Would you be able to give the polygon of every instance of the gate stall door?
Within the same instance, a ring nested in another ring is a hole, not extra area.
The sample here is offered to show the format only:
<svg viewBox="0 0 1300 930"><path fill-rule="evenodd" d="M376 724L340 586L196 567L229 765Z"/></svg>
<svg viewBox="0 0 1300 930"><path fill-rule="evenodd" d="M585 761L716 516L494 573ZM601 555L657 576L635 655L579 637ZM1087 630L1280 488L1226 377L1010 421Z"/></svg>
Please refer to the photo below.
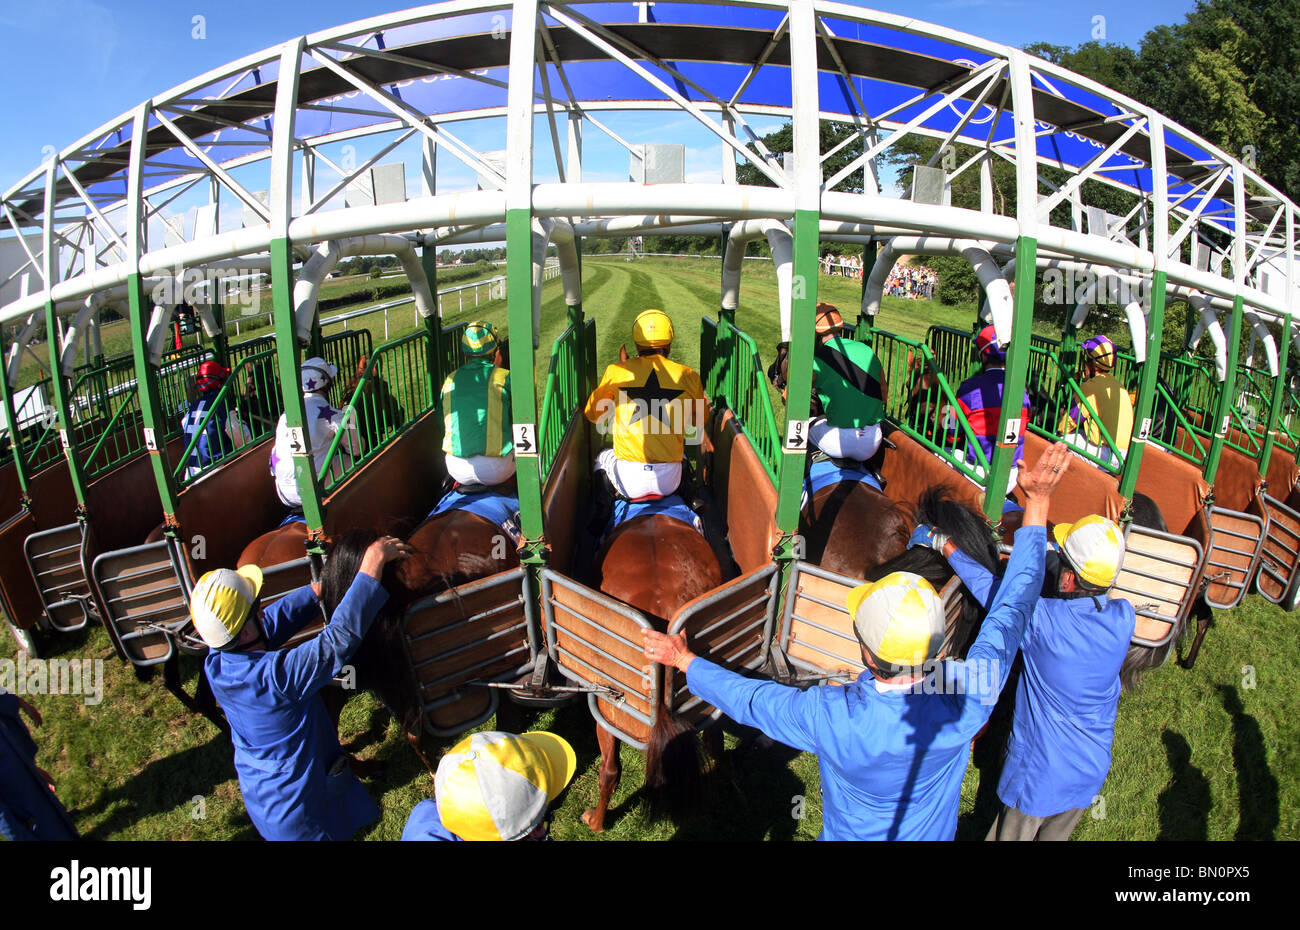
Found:
<svg viewBox="0 0 1300 930"><path fill-rule="evenodd" d="M452 737L485 721L495 713L499 702L497 684L513 684L533 670L539 654L539 641L533 601L527 596L526 571L521 567L460 585L421 600L408 607L402 622L404 643L426 730L436 737Z"/></svg>
<svg viewBox="0 0 1300 930"><path fill-rule="evenodd" d="M1126 548L1122 567L1109 596L1129 600L1135 608L1137 619L1133 643L1154 647L1167 643L1180 622L1190 610L1195 597L1203 554L1201 545L1194 539L1131 524L1125 532Z"/></svg>
<svg viewBox="0 0 1300 930"><path fill-rule="evenodd" d="M853 628L853 619L847 607L849 594L865 581L824 569L806 562L794 562L787 588L784 610L777 639L772 644L772 665L779 678L789 683L804 684L826 681L841 684L855 680L865 668L862 662L862 649ZM945 611L947 634L938 658L961 658L969 646L963 639L958 622L962 606L960 579L955 576L938 592Z"/></svg>
<svg viewBox="0 0 1300 930"><path fill-rule="evenodd" d="M638 750L646 750L649 734L662 707L660 666L649 663L644 656L642 630L654 628L640 611L547 568L541 573L547 652L563 676L588 694L589 709L599 725Z"/></svg>
<svg viewBox="0 0 1300 930"><path fill-rule="evenodd" d="M706 725L721 716L717 709L693 696L686 687L685 676L645 659L642 630L655 628L644 613L548 569L541 574L549 656L566 679L588 692L589 707L598 724L628 744L644 751L656 718L666 707L694 726ZM692 652L735 671L758 671L767 664L767 648L774 622L778 575L773 562L737 577L684 605L668 623L668 633L685 632Z"/></svg>

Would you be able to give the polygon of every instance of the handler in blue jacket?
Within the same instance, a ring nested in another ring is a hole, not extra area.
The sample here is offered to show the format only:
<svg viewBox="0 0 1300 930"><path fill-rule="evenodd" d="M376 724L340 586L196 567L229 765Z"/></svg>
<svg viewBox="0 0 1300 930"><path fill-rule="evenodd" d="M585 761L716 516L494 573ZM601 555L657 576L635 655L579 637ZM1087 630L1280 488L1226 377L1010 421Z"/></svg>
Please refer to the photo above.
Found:
<svg viewBox="0 0 1300 930"><path fill-rule="evenodd" d="M335 729L319 693L353 656L388 596L380 582L385 564L410 552L404 543L387 536L368 546L357 575L323 631L315 638L287 651L278 648L321 615L316 585L297 588L263 611L257 609L263 574L257 566L209 571L198 581L191 599L192 619L199 634L212 649L206 660L206 672L215 695L230 722L237 772L245 805L256 830L267 840L344 840L379 817L378 808L349 768Z"/></svg>
<svg viewBox="0 0 1300 930"><path fill-rule="evenodd" d="M75 840L79 837L67 811L52 792L50 776L35 764L37 748L20 716L20 710L28 716L38 728L42 722L41 715L32 705L13 694L0 690L0 835L11 841L36 841Z"/></svg>
<svg viewBox="0 0 1300 930"><path fill-rule="evenodd" d="M821 686L803 690L782 684L745 678L689 652L684 635L671 636L645 631L645 654L651 661L670 664L686 674L689 690L736 720L794 748L818 753L823 797L823 840L880 839L949 840L955 836L962 778L967 765L970 741L989 718L1010 668L1043 583L1047 503L1069 464L1069 449L1059 442L1043 455L1031 473L1022 470L1017 480L1027 496L1026 514L1004 579L965 661L934 661L944 639L944 613L936 591L921 577L900 571L854 590L849 602L867 670L848 686Z"/></svg>
<svg viewBox="0 0 1300 930"><path fill-rule="evenodd" d="M1023 640L1024 671L1018 687L1011 734L997 791L1004 808L988 833L987 840L1066 840L1100 791L1111 766L1111 749L1120 689L1119 673L1136 625L1135 609L1127 599L1106 599L1123 563L1125 547L1122 529L1113 522L1096 514L1072 524L1059 524L1053 529L1064 562L1049 554L1048 588L1056 593L1040 599ZM926 527L919 527L912 539L942 550L967 589L980 601L988 604L996 593L998 580L972 559Z"/></svg>

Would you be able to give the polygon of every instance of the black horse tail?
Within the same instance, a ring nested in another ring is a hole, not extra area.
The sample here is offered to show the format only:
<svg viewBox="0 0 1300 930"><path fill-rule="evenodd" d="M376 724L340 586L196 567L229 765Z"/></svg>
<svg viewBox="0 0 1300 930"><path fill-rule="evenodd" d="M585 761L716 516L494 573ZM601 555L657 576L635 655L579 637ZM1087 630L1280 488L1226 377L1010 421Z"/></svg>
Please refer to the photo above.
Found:
<svg viewBox="0 0 1300 930"><path fill-rule="evenodd" d="M702 794L703 777L699 747L694 728L668 709L666 705L661 705L649 735L646 753L645 783L652 807L675 818L697 807Z"/></svg>
<svg viewBox="0 0 1300 930"><path fill-rule="evenodd" d="M972 510L955 499L951 491L943 485L937 485L923 492L917 506L916 515L918 523L925 523L950 536L955 545L990 571L995 573L999 572L999 557L993 534L983 515Z"/></svg>
<svg viewBox="0 0 1300 930"><path fill-rule="evenodd" d="M1137 525L1163 532L1168 532L1168 527L1159 508L1153 499L1140 492L1134 491L1132 501L1132 522Z"/></svg>

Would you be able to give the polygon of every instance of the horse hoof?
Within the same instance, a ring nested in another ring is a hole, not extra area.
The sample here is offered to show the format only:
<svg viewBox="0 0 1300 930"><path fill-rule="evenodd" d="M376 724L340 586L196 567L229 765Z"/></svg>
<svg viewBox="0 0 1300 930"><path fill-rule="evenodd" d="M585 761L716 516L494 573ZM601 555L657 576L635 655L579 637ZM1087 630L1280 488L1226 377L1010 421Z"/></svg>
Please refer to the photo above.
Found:
<svg viewBox="0 0 1300 930"><path fill-rule="evenodd" d="M584 811L580 818L582 823L590 828L595 833L604 833L603 818L597 818L597 812L595 808L589 808Z"/></svg>

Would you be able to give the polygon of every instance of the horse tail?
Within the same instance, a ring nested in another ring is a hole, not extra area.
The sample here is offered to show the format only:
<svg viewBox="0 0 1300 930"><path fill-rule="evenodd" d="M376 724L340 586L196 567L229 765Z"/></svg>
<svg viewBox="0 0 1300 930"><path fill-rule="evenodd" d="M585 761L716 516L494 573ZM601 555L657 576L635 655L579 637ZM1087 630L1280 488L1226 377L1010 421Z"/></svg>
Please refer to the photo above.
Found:
<svg viewBox="0 0 1300 930"><path fill-rule="evenodd" d="M1136 525L1168 533L1168 527L1158 506L1152 498L1140 492L1134 491L1132 501L1132 520Z"/></svg>
<svg viewBox="0 0 1300 930"><path fill-rule="evenodd" d="M646 753L645 783L653 807L659 808L674 818L696 807L702 794L702 770L699 751L694 728L663 704L650 731Z"/></svg>
<svg viewBox="0 0 1300 930"><path fill-rule="evenodd" d="M1131 644L1120 669L1121 692L1126 694L1136 690L1139 686L1142 673L1158 668L1164 664L1175 647L1181 640L1189 619L1194 614L1199 620L1209 613L1209 607L1199 598L1188 615L1179 620L1167 642L1159 647L1150 647L1137 644Z"/></svg>
<svg viewBox="0 0 1300 930"><path fill-rule="evenodd" d="M998 571L999 558L994 538L987 522L982 514L977 513L955 499L950 489L941 485L936 485L923 492L919 500L916 512L917 522L929 524L949 536L957 547L994 573Z"/></svg>

